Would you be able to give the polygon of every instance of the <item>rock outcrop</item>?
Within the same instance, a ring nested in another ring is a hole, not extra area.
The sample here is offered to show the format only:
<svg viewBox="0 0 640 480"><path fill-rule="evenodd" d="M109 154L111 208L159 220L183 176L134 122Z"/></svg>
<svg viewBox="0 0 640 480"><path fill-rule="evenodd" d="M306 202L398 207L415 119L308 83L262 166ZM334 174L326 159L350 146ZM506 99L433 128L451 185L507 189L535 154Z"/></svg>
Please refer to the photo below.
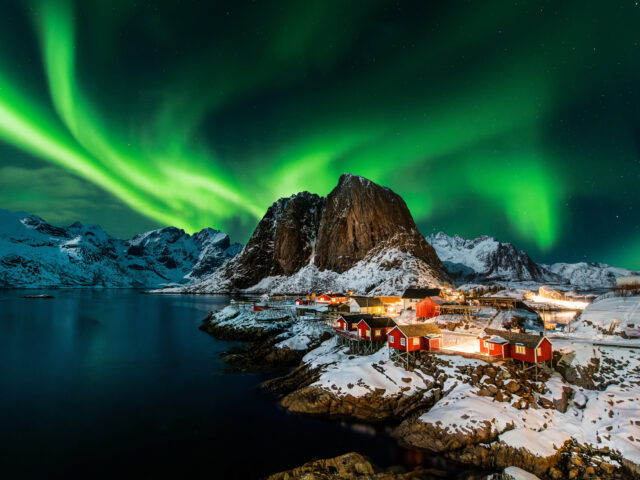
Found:
<svg viewBox="0 0 640 480"><path fill-rule="evenodd" d="M394 467L384 470L379 469L363 456L355 452L351 452L334 458L315 460L290 470L274 474L268 477L268 480L364 480L391 480L432 478L431 474L418 467L410 472L404 472L402 468Z"/></svg>

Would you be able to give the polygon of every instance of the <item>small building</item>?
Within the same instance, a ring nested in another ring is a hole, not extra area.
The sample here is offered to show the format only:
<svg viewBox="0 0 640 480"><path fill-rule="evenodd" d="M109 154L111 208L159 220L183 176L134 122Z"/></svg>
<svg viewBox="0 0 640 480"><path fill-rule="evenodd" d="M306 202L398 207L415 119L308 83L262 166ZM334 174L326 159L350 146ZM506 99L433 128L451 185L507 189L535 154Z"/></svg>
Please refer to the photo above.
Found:
<svg viewBox="0 0 640 480"><path fill-rule="evenodd" d="M349 304L345 302L346 303L330 303L327 307L327 311L333 313L345 313L350 312L350 308Z"/></svg>
<svg viewBox="0 0 640 480"><path fill-rule="evenodd" d="M374 297L352 297L349 302L350 311L354 313L363 313L379 314L383 313L384 309L383 303L378 298Z"/></svg>
<svg viewBox="0 0 640 480"><path fill-rule="evenodd" d="M551 343L548 338L541 333L537 335L490 329L486 329L484 335L479 337L480 345L480 352L492 356L496 356L500 358L511 358L516 360L535 364L551 360L553 352Z"/></svg>
<svg viewBox="0 0 640 480"><path fill-rule="evenodd" d="M522 301L516 298L512 297L478 297L480 298L474 299L474 303L481 306L488 306L497 308L514 309L520 305L518 304L522 305Z"/></svg>
<svg viewBox="0 0 640 480"><path fill-rule="evenodd" d="M296 300L295 298L294 304L298 306L303 305L311 305L312 303L311 301L307 299L297 298Z"/></svg>
<svg viewBox="0 0 640 480"><path fill-rule="evenodd" d="M443 338L442 333L438 327L434 324L421 324L419 325L397 325L388 332L388 344L390 348L407 352L417 351L421 350L428 351L434 351L443 347Z"/></svg>
<svg viewBox="0 0 640 480"><path fill-rule="evenodd" d="M395 322L391 319L387 317L373 317L362 319L357 325L358 334L362 339L375 342L378 341L385 341L387 338L387 333L396 326Z"/></svg>
<svg viewBox="0 0 640 480"><path fill-rule="evenodd" d="M427 297L434 296L440 296L441 292L439 288L431 288L427 289L421 288L409 288L402 294L403 309L406 310L414 309L416 304L420 301Z"/></svg>
<svg viewBox="0 0 640 480"><path fill-rule="evenodd" d="M357 326L360 321L364 319L369 319L375 316L372 314L343 314L337 319L336 324L336 330L339 330L347 332L353 332L357 331Z"/></svg>
<svg viewBox="0 0 640 480"><path fill-rule="evenodd" d="M434 296L430 297L426 297L415 305L416 314L416 318L432 318L440 315L440 307L448 303L445 299L439 296Z"/></svg>
<svg viewBox="0 0 640 480"><path fill-rule="evenodd" d="M329 304L331 300L331 297L328 295L330 294L322 294L316 298L316 303L323 304Z"/></svg>
<svg viewBox="0 0 640 480"><path fill-rule="evenodd" d="M268 304L263 303L253 304L253 311L257 312L262 311L263 311L269 308Z"/></svg>
<svg viewBox="0 0 640 480"><path fill-rule="evenodd" d="M402 297L398 296L394 296L390 297L386 296L377 296L377 298L381 301L383 305L383 309L385 313L400 313L403 308L403 302Z"/></svg>

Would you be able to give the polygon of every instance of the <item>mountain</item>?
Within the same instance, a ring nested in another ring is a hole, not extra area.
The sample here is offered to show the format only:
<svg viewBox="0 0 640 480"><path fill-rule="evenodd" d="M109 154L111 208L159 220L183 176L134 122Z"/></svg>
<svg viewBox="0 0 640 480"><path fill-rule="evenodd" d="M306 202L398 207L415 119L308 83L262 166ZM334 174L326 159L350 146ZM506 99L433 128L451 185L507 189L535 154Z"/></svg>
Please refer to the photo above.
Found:
<svg viewBox="0 0 640 480"><path fill-rule="evenodd" d="M433 247L449 272L459 280L468 281L510 281L563 282L562 278L547 270L533 261L526 252L517 250L511 243L504 243L488 236L483 236L473 239L465 239L457 235L451 237L442 232L426 237L426 239Z"/></svg>
<svg viewBox="0 0 640 480"><path fill-rule="evenodd" d="M599 288L608 287L615 283L616 277L637 274L636 272L599 263L556 263L551 265L539 264L533 261L526 252L517 250L511 243L500 242L493 237L483 236L473 239L465 239L457 235L451 237L442 232L427 237L427 241L432 245L445 266L457 280L471 282L499 281L510 282L527 282L531 281L539 283L566 284L584 288Z"/></svg>
<svg viewBox="0 0 640 480"><path fill-rule="evenodd" d="M305 192L277 200L267 211L242 252L204 281L176 290L188 292L227 292L231 291L297 293L313 290L352 290L362 293L400 294L407 286L425 286L440 285L448 280L448 275L434 250L419 232L404 201L391 190L357 175L343 174L340 178L338 184L326 198Z"/></svg>
<svg viewBox="0 0 640 480"><path fill-rule="evenodd" d="M607 287L615 284L618 277L636 275L640 275L640 272L630 270L616 267L601 263L581 262L577 263L556 263L549 265L541 265L546 269L555 274L560 276L572 285L588 287Z"/></svg>
<svg viewBox="0 0 640 480"><path fill-rule="evenodd" d="M206 229L189 236L182 230L172 227L156 230L138 235L129 240L122 240L111 237L98 226L75 223L67 227L59 227L48 224L38 216L0 210L0 287L11 288L54 287L159 287L164 285L194 282L212 273L236 254L241 249L238 244L231 244L228 235L212 229Z"/></svg>

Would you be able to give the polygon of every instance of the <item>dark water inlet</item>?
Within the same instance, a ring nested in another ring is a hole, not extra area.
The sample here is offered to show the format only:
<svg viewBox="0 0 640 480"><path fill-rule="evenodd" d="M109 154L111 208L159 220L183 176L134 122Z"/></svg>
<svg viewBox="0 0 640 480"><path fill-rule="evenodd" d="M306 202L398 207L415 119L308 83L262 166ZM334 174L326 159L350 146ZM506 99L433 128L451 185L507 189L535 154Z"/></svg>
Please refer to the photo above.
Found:
<svg viewBox="0 0 640 480"><path fill-rule="evenodd" d="M234 344L216 340L196 328L207 313L228 304L227 296L156 296L128 290L61 290L37 292L54 294L54 299L21 298L30 291L0 290L0 471L4 478L46 478L111 477L117 474L152 475L157 478L174 478L186 475L192 478L256 478L299 465L314 458L325 458L355 450L370 457L381 466L425 462L450 478L465 478L473 472L436 457L422 455L402 449L381 429L289 414L278 407L276 398L258 388L266 376L261 373L224 373L228 368L218 357Z"/></svg>

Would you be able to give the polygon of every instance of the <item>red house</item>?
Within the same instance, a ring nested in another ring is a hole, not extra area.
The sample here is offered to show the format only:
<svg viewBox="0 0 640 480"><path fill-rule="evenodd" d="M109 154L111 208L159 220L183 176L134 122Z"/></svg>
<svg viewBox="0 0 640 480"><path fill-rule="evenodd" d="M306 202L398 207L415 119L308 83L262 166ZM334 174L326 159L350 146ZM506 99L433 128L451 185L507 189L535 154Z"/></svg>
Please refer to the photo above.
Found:
<svg viewBox="0 0 640 480"><path fill-rule="evenodd" d="M442 348L442 333L435 324L423 324L421 325L397 325L388 332L388 343L389 347L399 350L408 352L421 350L430 351L434 351Z"/></svg>
<svg viewBox="0 0 640 480"><path fill-rule="evenodd" d="M432 318L440 315L440 306L446 304L447 304L446 300L439 296L432 296L425 298L416 304L416 317L421 318Z"/></svg>
<svg viewBox="0 0 640 480"><path fill-rule="evenodd" d="M346 302L347 298L345 295L332 293L328 293L321 295L316 298L316 303L329 304L333 304Z"/></svg>
<svg viewBox="0 0 640 480"><path fill-rule="evenodd" d="M259 312L257 311L262 311L269 308L270 307L266 304L254 304L253 307L253 311Z"/></svg>
<svg viewBox="0 0 640 480"><path fill-rule="evenodd" d="M372 314L345 314L338 317L336 329L347 332L353 332L357 331L359 322L364 319L369 320L375 316Z"/></svg>
<svg viewBox="0 0 640 480"><path fill-rule="evenodd" d="M480 344L480 351L488 355L500 358L511 358L515 360L531 363L535 363L544 362L552 359L552 345L548 338L542 334L538 335L518 333L506 331L490 329L485 329L485 335L479 338Z"/></svg>
<svg viewBox="0 0 640 480"><path fill-rule="evenodd" d="M387 338L387 333L396 326L395 322L389 318L385 317L374 317L372 318L366 318L361 320L357 325L357 329L359 337L365 340L372 341L385 341Z"/></svg>
<svg viewBox="0 0 640 480"><path fill-rule="evenodd" d="M311 305L312 303L311 301L307 299L297 298L294 302L295 305Z"/></svg>

